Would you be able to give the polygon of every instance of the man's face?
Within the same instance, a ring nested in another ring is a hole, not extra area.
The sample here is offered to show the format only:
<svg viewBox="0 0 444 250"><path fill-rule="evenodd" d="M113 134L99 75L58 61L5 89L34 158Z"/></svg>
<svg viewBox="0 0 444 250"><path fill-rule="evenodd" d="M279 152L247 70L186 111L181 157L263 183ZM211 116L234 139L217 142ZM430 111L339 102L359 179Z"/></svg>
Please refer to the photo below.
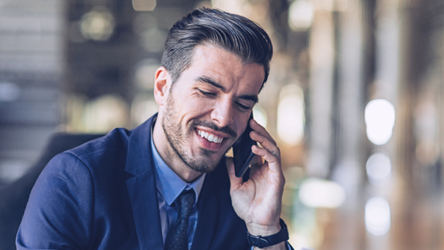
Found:
<svg viewBox="0 0 444 250"><path fill-rule="evenodd" d="M256 63L243 64L238 56L217 47L209 45L196 46L190 67L182 73L178 80L169 88L166 104L161 110L162 114L162 126L170 147L170 151L180 159L193 170L204 173L213 171L221 158L242 133L245 129L251 112L254 105L257 101L257 97L264 79L264 67Z"/></svg>

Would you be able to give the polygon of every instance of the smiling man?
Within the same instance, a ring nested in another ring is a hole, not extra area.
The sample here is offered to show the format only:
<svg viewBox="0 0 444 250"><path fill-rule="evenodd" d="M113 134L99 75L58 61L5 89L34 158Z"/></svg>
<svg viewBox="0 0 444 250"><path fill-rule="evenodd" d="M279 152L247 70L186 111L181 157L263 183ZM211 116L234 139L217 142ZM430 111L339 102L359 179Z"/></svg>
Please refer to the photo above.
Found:
<svg viewBox="0 0 444 250"><path fill-rule="evenodd" d="M185 180L190 182L203 173L212 172L222 157L245 129L265 76L264 67L255 63L246 63L238 56L224 49L210 43L204 44L195 47L190 66L183 72L177 81L173 84L167 70L163 66L156 71L155 98L160 107L160 111L158 116L159 124L154 127L154 141L162 157L171 168Z"/></svg>
<svg viewBox="0 0 444 250"><path fill-rule="evenodd" d="M116 129L103 137L56 156L45 168L33 189L17 237L17 249L188 249L205 250L209 249L232 250L255 248L274 249L291 249L285 224L280 218L284 179L281 168L279 148L266 130L250 117L253 106L258 102L258 95L268 77L272 48L270 38L258 25L243 17L212 9L197 9L176 23L170 30L167 38L161 67L156 71L154 95L160 112L134 130ZM244 131L248 123L252 129L250 137L263 147L252 146L252 150L260 159L254 172L246 182L235 176L232 159L224 157L227 151Z"/></svg>

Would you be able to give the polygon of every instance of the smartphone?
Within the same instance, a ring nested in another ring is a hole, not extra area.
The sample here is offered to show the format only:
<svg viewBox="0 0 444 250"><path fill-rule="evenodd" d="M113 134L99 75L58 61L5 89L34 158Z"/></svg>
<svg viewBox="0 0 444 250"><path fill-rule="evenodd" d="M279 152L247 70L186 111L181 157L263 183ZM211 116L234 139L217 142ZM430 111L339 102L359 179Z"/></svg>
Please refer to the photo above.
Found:
<svg viewBox="0 0 444 250"><path fill-rule="evenodd" d="M251 149L252 145L256 145L256 142L251 139L250 136L251 129L248 120L247 126L245 130L241 136L233 145L233 158L235 169L235 173L236 177L243 177L249 168L250 163L255 155ZM250 114L250 120L253 119L253 113Z"/></svg>

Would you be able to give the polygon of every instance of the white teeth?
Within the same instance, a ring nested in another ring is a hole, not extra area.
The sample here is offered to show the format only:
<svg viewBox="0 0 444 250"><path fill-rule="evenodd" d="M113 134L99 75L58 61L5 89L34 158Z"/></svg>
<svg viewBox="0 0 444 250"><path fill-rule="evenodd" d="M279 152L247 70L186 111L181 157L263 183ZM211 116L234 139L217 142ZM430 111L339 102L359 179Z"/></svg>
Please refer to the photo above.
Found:
<svg viewBox="0 0 444 250"><path fill-rule="evenodd" d="M212 134L210 134L206 132L198 130L198 134L202 137L206 139L211 142L217 143L221 143L223 140L223 138L220 138Z"/></svg>

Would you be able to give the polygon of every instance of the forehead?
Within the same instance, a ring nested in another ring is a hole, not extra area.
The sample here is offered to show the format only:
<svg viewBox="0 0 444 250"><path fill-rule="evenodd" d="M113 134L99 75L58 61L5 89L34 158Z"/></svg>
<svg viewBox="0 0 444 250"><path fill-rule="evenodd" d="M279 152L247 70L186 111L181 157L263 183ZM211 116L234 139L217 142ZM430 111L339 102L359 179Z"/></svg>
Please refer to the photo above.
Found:
<svg viewBox="0 0 444 250"><path fill-rule="evenodd" d="M204 76L209 77L227 87L238 87L247 88L258 94L264 80L265 74L264 66L256 63L246 63L237 55L229 51L213 45L198 45L194 50L190 66L184 73L189 75Z"/></svg>

